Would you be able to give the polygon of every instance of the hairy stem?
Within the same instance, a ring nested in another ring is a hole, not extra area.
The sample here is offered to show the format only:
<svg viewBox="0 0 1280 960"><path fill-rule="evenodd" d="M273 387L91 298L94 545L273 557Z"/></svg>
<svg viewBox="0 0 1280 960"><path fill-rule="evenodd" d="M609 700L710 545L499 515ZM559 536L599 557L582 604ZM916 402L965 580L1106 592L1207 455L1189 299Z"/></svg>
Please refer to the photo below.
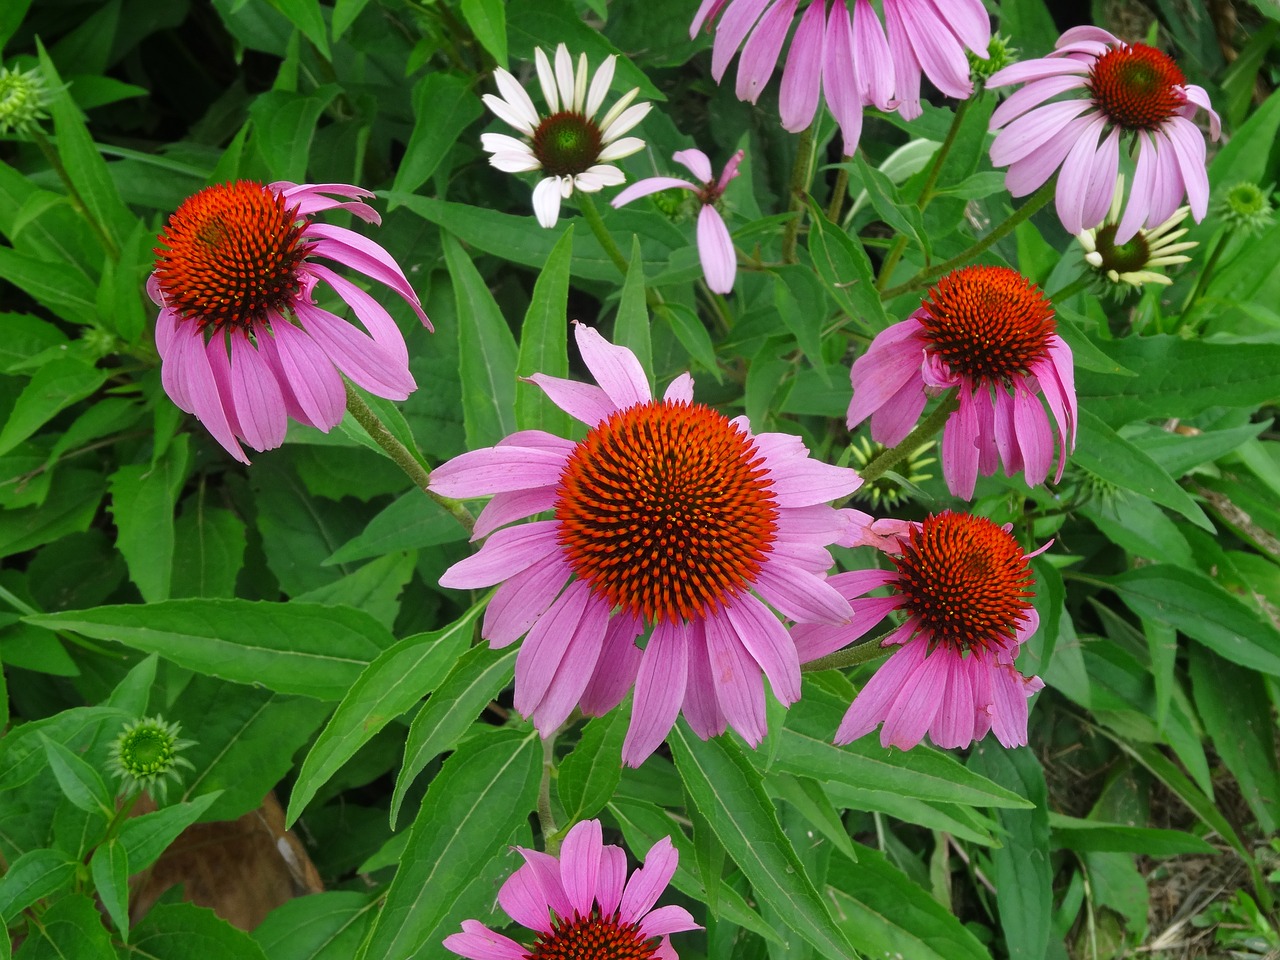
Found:
<svg viewBox="0 0 1280 960"><path fill-rule="evenodd" d="M817 120L800 134L790 184L790 210L794 212L794 217L788 222L783 235L782 252L782 261L789 264L797 262L796 252L800 227L804 218L805 203L804 199L809 187L815 143L815 132Z"/></svg>
<svg viewBox="0 0 1280 960"><path fill-rule="evenodd" d="M958 393L953 390L939 405L932 414L921 423L900 443L884 451L859 472L865 483L877 479L903 459L941 429L950 415L959 407Z"/></svg>

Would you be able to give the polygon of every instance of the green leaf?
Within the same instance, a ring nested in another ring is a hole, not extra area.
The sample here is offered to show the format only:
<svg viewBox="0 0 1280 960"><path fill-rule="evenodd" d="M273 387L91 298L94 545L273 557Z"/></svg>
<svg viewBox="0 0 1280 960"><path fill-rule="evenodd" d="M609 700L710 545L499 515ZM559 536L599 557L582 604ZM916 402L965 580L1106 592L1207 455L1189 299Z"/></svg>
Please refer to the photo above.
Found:
<svg viewBox="0 0 1280 960"><path fill-rule="evenodd" d="M568 288L573 246L573 225L570 225L553 249L535 284L530 304L525 316L521 332L516 373L521 379L537 373L566 379L569 373L567 335ZM571 426L571 418L550 400L542 390L534 384L523 380L516 385L516 422L520 429L540 429L558 436L567 436Z"/></svg>
<svg viewBox="0 0 1280 960"><path fill-rule="evenodd" d="M414 86L412 100L415 122L403 158L398 169L392 191L411 194L429 180L451 149L457 144L463 131L483 113L481 101L467 81L455 75L438 71L426 74ZM392 199L388 208L393 211L398 203ZM337 17L335 9L335 35Z"/></svg>
<svg viewBox="0 0 1280 960"><path fill-rule="evenodd" d="M621 779L621 749L629 719L626 711L616 709L603 716L588 722L573 750L560 763L557 782L558 795L572 822L594 817L611 799Z"/></svg>
<svg viewBox="0 0 1280 960"><path fill-rule="evenodd" d="M22 910L39 900L57 892L74 877L76 866L75 862L68 860L65 854L51 849L35 849L25 853L9 864L8 869L0 880L0 916L9 924L13 923Z"/></svg>
<svg viewBox="0 0 1280 960"><path fill-rule="evenodd" d="M900 957L912 960L990 960L990 955L970 930L927 892L888 862L880 851L857 844L856 848L857 864L842 860L832 861L827 890L833 902L840 926L855 946L867 957Z"/></svg>
<svg viewBox="0 0 1280 960"><path fill-rule="evenodd" d="M1054 304L1054 318L1056 330L1071 350L1073 364L1077 370L1082 369L1115 376L1136 377L1137 373L1122 366L1097 346L1092 338L1085 332L1087 321L1085 317L1058 304Z"/></svg>
<svg viewBox="0 0 1280 960"><path fill-rule="evenodd" d="M706 742L695 738L682 720L667 738L682 778L697 807L710 823L726 850L750 882L756 896L793 925L794 929L826 958L856 957L842 929L834 922L820 893L814 886L779 823L773 806L757 774L734 742L722 736Z"/></svg>
<svg viewBox="0 0 1280 960"><path fill-rule="evenodd" d="M31 5L32 0L14 0L0 7L0 51L6 45L22 23Z"/></svg>
<svg viewBox="0 0 1280 960"><path fill-rule="evenodd" d="M1073 817L1049 811L1049 820L1053 849L1066 849L1082 852L1131 852L1157 857L1191 854L1215 854L1219 851L1206 841L1186 831L1140 827Z"/></svg>
<svg viewBox="0 0 1280 960"><path fill-rule="evenodd" d="M817 376L825 382L829 382L829 375L822 353L822 339L823 327L827 320L828 308L821 283L810 268L797 265L778 267L773 271L783 283L774 285L774 304L783 321L794 336L801 350L809 360Z"/></svg>
<svg viewBox="0 0 1280 960"><path fill-rule="evenodd" d="M462 393L467 445L471 450L493 445L516 429L514 409L518 350L509 326L480 275L457 241L447 233L444 238L444 254L458 303L460 347L460 376L467 389Z"/></svg>
<svg viewBox="0 0 1280 960"><path fill-rule="evenodd" d="M128 881L131 872L125 848L119 838L111 838L95 850L90 863L91 874L97 892L123 940L127 943L129 934Z"/></svg>
<svg viewBox="0 0 1280 960"><path fill-rule="evenodd" d="M516 647L496 651L483 644L472 649L462 656L414 718L405 744L404 761L398 775L391 803L390 820L394 829L407 791L426 764L442 752L453 748L491 700L512 681Z"/></svg>
<svg viewBox="0 0 1280 960"><path fill-rule="evenodd" d="M631 252L627 274L620 295L618 311L614 327L614 341L616 345L628 347L636 356L644 370L652 377L653 366L650 321L646 298L644 264L638 236L633 234Z"/></svg>
<svg viewBox="0 0 1280 960"><path fill-rule="evenodd" d="M118 955L98 907L90 896L78 893L71 893L58 898L40 917L40 924L30 924L28 938L19 955L24 960L117 960ZM10 941L8 934L0 939L0 956L7 958L11 955L5 950Z"/></svg>
<svg viewBox="0 0 1280 960"><path fill-rule="evenodd" d="M175 903L154 906L135 928L132 949L133 953L148 960L208 960L215 957L219 960L268 960L262 950L248 935L217 916L212 910L187 903Z"/></svg>
<svg viewBox="0 0 1280 960"><path fill-rule="evenodd" d="M1010 960L1045 960L1051 929L1053 898L1046 783L1040 763L1028 748L1006 749L989 741L978 745L970 755L969 765L1001 785L1025 795L1036 806L1030 810L998 810L997 817L1005 833L1003 846L989 852L994 865L999 914Z"/></svg>
<svg viewBox="0 0 1280 960"><path fill-rule="evenodd" d="M507 43L505 5L504 0L461 0L461 12L466 23L482 46L490 53L499 67L507 68Z"/></svg>
<svg viewBox="0 0 1280 960"><path fill-rule="evenodd" d="M146 652L154 652L186 668L241 683L262 685L276 691L339 701L369 663L394 642L387 630L365 613L351 608L294 602L274 603L233 600L185 599L152 604L110 606L29 617L30 623L58 630L69 630L95 639L113 640Z"/></svg>
<svg viewBox="0 0 1280 960"><path fill-rule="evenodd" d="M0 510L0 558L30 550L68 535L85 531L93 520L103 493L103 480L98 473L86 470L64 469L56 472L51 482L50 492L42 505L10 510Z"/></svg>
<svg viewBox="0 0 1280 960"><path fill-rule="evenodd" d="M903 201L893 181L883 172L870 166L862 155L858 154L855 158L856 171L860 174L869 199L882 220L892 228L895 233L906 235L924 254L926 261L932 257L931 244L918 208Z"/></svg>
<svg viewBox="0 0 1280 960"><path fill-rule="evenodd" d="M118 531L116 545L128 564L131 577L146 602L168 600L172 575L175 544L174 510L177 497L185 481L188 463L188 435L182 435L169 444L164 455L154 465L138 464L122 466L109 478L108 486L111 497L110 509Z"/></svg>
<svg viewBox="0 0 1280 960"><path fill-rule="evenodd" d="M419 490L415 489L402 495L385 508L369 522L362 533L345 543L323 562L327 565L342 564L405 550L415 550L466 539L467 533L457 520Z"/></svg>
<svg viewBox="0 0 1280 960"><path fill-rule="evenodd" d="M371 894L345 890L335 890L293 899L274 909L261 924L252 931L252 936L272 960L333 960L354 956L381 902Z"/></svg>
<svg viewBox="0 0 1280 960"><path fill-rule="evenodd" d="M306 602L350 607L367 613L389 630L393 628L400 612L400 599L416 569L416 557L413 553L401 552L388 554L370 561L341 579L292 598L292 602Z"/></svg>
<svg viewBox="0 0 1280 960"><path fill-rule="evenodd" d="M333 10L331 24L333 39L335 43L339 40L368 4L369 0L336 0Z"/></svg>
<svg viewBox="0 0 1280 960"><path fill-rule="evenodd" d="M171 597L234 598L236 579L243 565L247 541L246 526L235 512L223 507L208 505L198 493L186 505L174 524L175 549L170 591Z"/></svg>
<svg viewBox="0 0 1280 960"><path fill-rule="evenodd" d="M17 399L0 434L0 455L7 453L29 437L65 408L95 393L106 380L108 373L75 356L63 356L40 366Z"/></svg>
<svg viewBox="0 0 1280 960"><path fill-rule="evenodd" d="M272 5L287 17L290 21L317 49L326 60L332 59L327 37L325 24L320 5L319 0L268 0Z"/></svg>
<svg viewBox="0 0 1280 960"><path fill-rule="evenodd" d="M1133 491L1180 514L1211 533L1215 527L1199 506L1164 470L1140 449L1120 436L1083 406L1078 412L1078 441L1074 456L1076 462L1092 473L1122 488Z"/></svg>
<svg viewBox="0 0 1280 960"><path fill-rule="evenodd" d="M43 259L0 245L0 277L20 288L41 304L64 319L76 324L93 324L97 318L96 291L80 271L64 262Z"/></svg>
<svg viewBox="0 0 1280 960"><path fill-rule="evenodd" d="M1275 676L1280 676L1280 631L1260 618L1247 606L1202 573L1166 564L1156 564L1129 571L1104 580L1134 612L1143 617L1167 623L1234 663Z"/></svg>
<svg viewBox="0 0 1280 960"><path fill-rule="evenodd" d="M810 228L808 238L809 251L818 274L824 282L828 292L845 313L865 330L875 333L886 328L890 323L875 285L875 277L869 257L860 242L826 218L820 207L810 200Z"/></svg>
<svg viewBox="0 0 1280 960"><path fill-rule="evenodd" d="M440 630L408 637L386 650L361 673L308 753L292 791L286 816L286 826L291 825L320 788L369 740L394 719L435 688L469 645L477 619L485 606L478 603L456 622Z"/></svg>
<svg viewBox="0 0 1280 960"><path fill-rule="evenodd" d="M700 366L708 371L719 381L721 374L715 355L715 350L707 330L698 316L692 309L683 304L672 302L660 303L655 309L658 314L668 321L680 344Z"/></svg>
<svg viewBox="0 0 1280 960"><path fill-rule="evenodd" d="M111 818L115 812L110 793L100 775L79 756L62 744L42 735L41 739L50 765L63 793L74 806L89 813L96 813L105 820Z"/></svg>
<svg viewBox="0 0 1280 960"><path fill-rule="evenodd" d="M320 116L342 89L335 84L317 87L309 96L282 90L273 90L258 95L253 101L249 111L254 127L253 139L266 161L271 177L306 183L313 139Z"/></svg>
<svg viewBox="0 0 1280 960"><path fill-rule="evenodd" d="M484 866L503 853L508 838L535 807L542 764L542 747L534 731L499 730L474 739L458 749L443 766L426 793L382 910L357 957L398 960L417 956L428 943L434 948L445 934L455 931L464 917L454 916L453 905Z"/></svg>
<svg viewBox="0 0 1280 960"><path fill-rule="evenodd" d="M156 811L128 819L121 826L118 839L132 871L141 871L150 866L184 829L197 821L222 794L221 789L197 797L190 801L173 804Z"/></svg>

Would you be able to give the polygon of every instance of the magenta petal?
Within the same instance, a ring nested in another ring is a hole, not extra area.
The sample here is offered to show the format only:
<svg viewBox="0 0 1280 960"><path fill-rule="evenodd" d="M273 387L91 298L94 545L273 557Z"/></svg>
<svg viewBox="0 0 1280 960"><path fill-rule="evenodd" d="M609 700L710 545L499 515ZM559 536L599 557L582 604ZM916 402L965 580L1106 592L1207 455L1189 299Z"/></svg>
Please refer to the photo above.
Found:
<svg viewBox="0 0 1280 960"><path fill-rule="evenodd" d="M290 412L295 419L327 432L341 421L345 412L346 392L341 376L321 347L303 331L280 316L271 319L271 334L258 337L258 347L273 369L287 404L298 407Z"/></svg>
<svg viewBox="0 0 1280 960"><path fill-rule="evenodd" d="M463 932L450 935L443 940L443 947L469 960L524 960L528 953L521 945L501 934L495 932L474 920L464 920L462 924Z"/></svg>
<svg viewBox="0 0 1280 960"><path fill-rule="evenodd" d="M597 820L586 820L575 824L565 836L560 853L560 867L562 882L571 905L576 912L584 917L589 916L595 903L595 897L603 846L601 823Z"/></svg>
<svg viewBox="0 0 1280 960"><path fill-rule="evenodd" d="M518 869L505 881L498 894L499 904L512 919L529 929L548 934L552 930L549 906L546 895L535 870L527 864Z"/></svg>
<svg viewBox="0 0 1280 960"><path fill-rule="evenodd" d="M632 717L622 749L623 763L636 768L662 743L674 724L684 697L687 674L687 639L685 626L671 624L664 620L656 625L644 650L636 678ZM628 896L623 894L623 923L634 919L626 915ZM628 886L628 895L642 870L638 871Z"/></svg>
<svg viewBox="0 0 1280 960"><path fill-rule="evenodd" d="M1040 687L1032 685L1035 679L1023 677L1014 666L995 665L992 669L991 679L992 707L992 728L999 742L1008 749L1027 745L1028 697Z"/></svg>
<svg viewBox="0 0 1280 960"><path fill-rule="evenodd" d="M620 409L599 386L535 373L526 379L542 389L549 399L564 411L589 426L595 426Z"/></svg>
<svg viewBox="0 0 1280 960"><path fill-rule="evenodd" d="M791 133L801 132L812 123L818 106L824 56L825 30L824 3L812 3L802 16L792 41L781 84L779 103L782 126Z"/></svg>
<svg viewBox="0 0 1280 960"><path fill-rule="evenodd" d="M798 4L798 0L776 0L764 15L742 49L735 85L735 93L740 100L756 103L772 75Z"/></svg>
<svg viewBox="0 0 1280 960"><path fill-rule="evenodd" d="M584 362L599 385L619 410L651 400L652 395L645 372L634 353L627 348L609 343L596 330L578 322L574 327L575 337Z"/></svg>
<svg viewBox="0 0 1280 960"><path fill-rule="evenodd" d="M764 10L768 0L734 0L717 26L712 58L712 75L719 84L729 63Z"/></svg>
<svg viewBox="0 0 1280 960"><path fill-rule="evenodd" d="M767 733L763 678L759 666L749 654L727 622L715 617L705 620L706 654L709 672L710 688L727 722L753 747L758 745Z"/></svg>
<svg viewBox="0 0 1280 960"><path fill-rule="evenodd" d="M625 885L627 868L626 852L620 847L610 844L602 847L597 878L595 896L602 916L610 917L618 908Z"/></svg>
<svg viewBox="0 0 1280 960"><path fill-rule="evenodd" d="M726 617L745 648L760 666L769 680L775 696L784 705L788 705L800 698L800 675L798 655L786 629L762 603L750 594L744 592L726 605L720 615Z"/></svg>
<svg viewBox="0 0 1280 960"><path fill-rule="evenodd" d="M627 884L621 901L619 919L623 924L641 921L652 909L674 875L680 855L667 836L654 843L646 855L643 866L633 873Z"/></svg>
<svg viewBox="0 0 1280 960"><path fill-rule="evenodd" d="M822 82L828 106L842 133L842 155L852 156L857 147L862 127L862 101L856 69L852 28L845 0L835 0L829 12L826 30Z"/></svg>
<svg viewBox="0 0 1280 960"><path fill-rule="evenodd" d="M958 658L958 654L943 645L933 651L905 678L885 717L880 737L883 746L894 746L905 750L916 746L932 724L940 707L950 660Z"/></svg>
<svg viewBox="0 0 1280 960"><path fill-rule="evenodd" d="M610 617L609 605L594 599L588 601L559 665L545 693L533 712L535 723L542 736L549 736L565 722L583 695L598 662Z"/></svg>
<svg viewBox="0 0 1280 960"><path fill-rule="evenodd" d="M697 242L701 264L708 287L715 293L726 294L731 293L736 275L736 254L730 234L719 213L713 205L705 204L699 214L697 228Z"/></svg>
<svg viewBox="0 0 1280 960"><path fill-rule="evenodd" d="M1029 486L1038 486L1045 481L1053 459L1053 438L1045 411L1038 397L1032 395L1022 384L1016 384L1012 399L1013 422L1018 445L1020 449L1026 481Z"/></svg>
<svg viewBox="0 0 1280 960"><path fill-rule="evenodd" d="M942 447L943 471L948 488L953 495L967 500L972 498L978 470L978 450L976 442L979 430L975 399L968 387L960 387L959 408L945 422Z"/></svg>
<svg viewBox="0 0 1280 960"><path fill-rule="evenodd" d="M883 406L909 383L916 382L923 389L919 373L924 354L924 344L921 338L922 327L919 320L915 316L891 326L876 336L867 352L855 360L850 373L853 395L849 409L847 423L850 430Z"/></svg>
<svg viewBox="0 0 1280 960"><path fill-rule="evenodd" d="M389 313L370 294L323 265L314 263L307 266L310 273L326 281L351 308L374 340L399 362L408 365L408 353L403 336Z"/></svg>
<svg viewBox="0 0 1280 960"><path fill-rule="evenodd" d="M928 399L921 374L921 369L918 365L913 376L903 381L901 387L878 409L871 416L870 431L873 439L888 448L902 442L916 425Z"/></svg>
<svg viewBox="0 0 1280 960"><path fill-rule="evenodd" d="M544 486L531 489L496 494L477 516L471 538L472 542L482 539L498 528L510 523L525 519L553 508L557 498L557 488L553 486Z"/></svg>
<svg viewBox="0 0 1280 960"><path fill-rule="evenodd" d="M1194 219L1199 222L1206 215L1209 196L1209 186L1205 161L1206 150L1202 135L1195 125L1178 116L1168 123L1165 130L1186 191L1186 196ZM1168 217L1152 217L1157 225Z"/></svg>
<svg viewBox="0 0 1280 960"><path fill-rule="evenodd" d="M535 885L539 895L557 917L572 916L572 909L562 883L559 861L554 856L538 851L521 847L515 848L524 859L528 880ZM529 926L542 932L548 932L544 928Z"/></svg>
<svg viewBox="0 0 1280 960"><path fill-rule="evenodd" d="M889 44L880 21L868 0L855 0L852 16L853 60L860 92L865 102L887 112L892 109L895 89L894 66Z"/></svg>
<svg viewBox="0 0 1280 960"><path fill-rule="evenodd" d="M298 300L293 305L297 316L302 320L305 330L333 362L349 379L375 395L394 400L404 400L417 386L405 363L399 361L371 338L334 314Z"/></svg>
<svg viewBox="0 0 1280 960"><path fill-rule="evenodd" d="M946 95L966 99L972 92L972 84L969 79L969 65L963 47L949 30L939 28L939 24L927 22L928 16L913 0L884 0L887 17L890 7L896 7L909 41L925 75ZM986 52L985 42L980 49Z"/></svg>
<svg viewBox="0 0 1280 960"><path fill-rule="evenodd" d="M768 462L768 475L772 485L771 492L779 507L800 507L832 501L851 494L860 486L861 480L854 470L829 464L805 457L771 458ZM757 441L766 434L756 436Z"/></svg>
<svg viewBox="0 0 1280 960"><path fill-rule="evenodd" d="M1098 139L1106 123L1105 117L1100 114L1091 119L1078 133L1076 141L1068 152L1061 166L1056 186L1056 208L1064 229L1073 235L1082 232L1085 226L1083 222L1084 207L1089 193Z"/></svg>
<svg viewBox="0 0 1280 960"><path fill-rule="evenodd" d="M554 520L533 522L499 530L488 539L478 553L451 566L440 578L439 585L454 589L471 589L493 586L538 563L560 554L560 547L557 540L558 522Z"/></svg>
<svg viewBox="0 0 1280 960"><path fill-rule="evenodd" d="M248 459L238 443L205 348L203 333L192 324L190 334L180 329L171 341L170 350L162 365L162 384L169 395L183 409L197 416L211 434L235 459L247 464Z"/></svg>
<svg viewBox="0 0 1280 960"><path fill-rule="evenodd" d="M646 938L702 928L685 908L677 905L666 905L649 912L641 922L639 930L641 936Z"/></svg>
<svg viewBox="0 0 1280 960"><path fill-rule="evenodd" d="M570 584L535 623L518 651L515 667L515 708L526 717L535 716L535 711L552 683L591 600L590 588L584 581L578 580Z"/></svg>
<svg viewBox="0 0 1280 960"><path fill-rule="evenodd" d="M563 452L538 448L496 446L466 452L435 468L430 477L430 489L443 496L466 499L501 493L556 485L567 463Z"/></svg>
<svg viewBox="0 0 1280 960"><path fill-rule="evenodd" d="M1129 197L1117 228L1114 240L1118 244L1127 243L1147 221L1153 195L1157 189L1158 168L1156 154L1156 147L1147 134L1140 131L1137 136L1138 144L1138 155Z"/></svg>
<svg viewBox="0 0 1280 960"><path fill-rule="evenodd" d="M644 628L640 619L624 611L618 611L609 621L604 637L601 654L596 663L594 672L582 694L580 707L585 715L602 716L619 705L634 684L643 652L635 642Z"/></svg>
<svg viewBox="0 0 1280 960"><path fill-rule="evenodd" d="M383 247L346 228L311 221L303 232L305 238L318 237L322 239L310 246L310 253L335 260L389 286L405 299L424 323L430 325L416 295L397 263Z"/></svg>
<svg viewBox="0 0 1280 960"><path fill-rule="evenodd" d="M716 683L709 659L705 620L688 623L689 634L688 653L688 673L682 714L696 735L705 740L723 733L727 727L727 720L721 709L717 696Z"/></svg>
<svg viewBox="0 0 1280 960"><path fill-rule="evenodd" d="M231 392L243 438L252 447L258 450L274 449L283 443L287 427L287 416L284 401L274 375L265 359L253 346L244 332L234 331L229 338L231 350L230 377Z"/></svg>
<svg viewBox="0 0 1280 960"><path fill-rule="evenodd" d="M554 553L524 570L510 576L495 592L485 610L481 634L496 648L508 646L524 635L557 597L573 572L562 555Z"/></svg>
<svg viewBox="0 0 1280 960"><path fill-rule="evenodd" d="M859 692L842 720L834 739L835 744L847 744L867 734L885 719L888 710L898 695L906 679L911 676L923 661L928 647L928 640L918 635L891 655Z"/></svg>
<svg viewBox="0 0 1280 960"><path fill-rule="evenodd" d="M770 562L762 566L753 585L755 590L787 619L800 622L840 624L848 622L852 615L848 602L834 589L828 585L824 576L815 575L786 563Z"/></svg>
<svg viewBox="0 0 1280 960"><path fill-rule="evenodd" d="M1075 74L1068 74L1048 77L1033 81L1010 95L993 111L989 124L989 129L994 132L1045 101L1057 95L1082 86L1084 80Z"/></svg>
<svg viewBox="0 0 1280 960"><path fill-rule="evenodd" d="M962 748L968 746L973 740L975 709L972 686L969 672L971 667L986 668L976 664L976 657L963 658L953 657L944 661L942 668L946 670L945 685L941 691L941 702L929 734L934 744L942 749Z"/></svg>

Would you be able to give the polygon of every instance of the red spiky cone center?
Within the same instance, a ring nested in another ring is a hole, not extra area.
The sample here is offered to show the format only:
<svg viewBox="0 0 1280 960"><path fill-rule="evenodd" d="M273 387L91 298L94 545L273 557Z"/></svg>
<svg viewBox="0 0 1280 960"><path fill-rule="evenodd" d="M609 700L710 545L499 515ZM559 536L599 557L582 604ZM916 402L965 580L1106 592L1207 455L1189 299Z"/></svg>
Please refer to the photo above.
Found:
<svg viewBox="0 0 1280 960"><path fill-rule="evenodd" d="M922 303L921 325L931 350L954 371L967 377L973 383L1008 383L1013 376L1027 374L1035 364L1047 357L1049 345L1056 332L1052 306L1036 286L1013 269L995 266L972 266L959 269L941 279Z"/></svg>
<svg viewBox="0 0 1280 960"><path fill-rule="evenodd" d="M674 623L713 613L751 585L768 555L776 533L778 513L762 456L748 434L719 413L701 404L654 400L618 411L590 431L572 452L561 475L555 508L560 527L558 537L574 569L610 606L623 608L653 623L662 620Z"/></svg>
<svg viewBox="0 0 1280 960"><path fill-rule="evenodd" d="M303 288L297 270L304 257L303 224L297 222L296 208L287 208L283 197L261 184L248 180L208 187L187 199L170 217L158 239L162 246L156 248L156 277L169 307L202 325L248 327L287 307Z"/></svg>
<svg viewBox="0 0 1280 960"><path fill-rule="evenodd" d="M1156 129L1173 117L1187 100L1181 88L1186 84L1186 78L1171 58L1156 49L1140 43L1109 50L1096 60L1090 72L1087 85L1096 103L1113 123L1127 129Z"/></svg>
<svg viewBox="0 0 1280 960"><path fill-rule="evenodd" d="M620 923L617 912L611 917L601 917L597 908L584 918L576 914L572 919L556 920L550 933L542 933L527 954L528 960L652 960L655 956L660 940L654 937L645 938L639 933L639 923Z"/></svg>
<svg viewBox="0 0 1280 960"><path fill-rule="evenodd" d="M902 607L919 620L919 630L930 634L934 645L945 645L959 652L1006 646L1012 642L1031 605L1033 578L1028 560L1012 535L988 519L967 514L946 512L926 518L918 529L913 528L908 542L902 542L902 555L890 558L898 569L897 588L903 599Z"/></svg>

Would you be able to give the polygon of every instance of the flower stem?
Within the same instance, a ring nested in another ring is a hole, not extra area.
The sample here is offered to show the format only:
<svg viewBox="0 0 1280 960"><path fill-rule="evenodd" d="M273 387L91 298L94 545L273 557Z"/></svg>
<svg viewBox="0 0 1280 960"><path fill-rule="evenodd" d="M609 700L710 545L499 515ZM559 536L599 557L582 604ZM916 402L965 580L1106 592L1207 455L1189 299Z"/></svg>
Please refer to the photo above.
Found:
<svg viewBox="0 0 1280 960"><path fill-rule="evenodd" d="M804 199L809 187L815 143L815 132L818 119L800 134L790 185L790 210L794 212L794 217L788 222L784 232L782 246L782 261L789 264L797 262L796 251L800 226L803 220L805 207Z"/></svg>
<svg viewBox="0 0 1280 960"><path fill-rule="evenodd" d="M842 165L838 171L827 213L827 219L833 223L838 223L842 210L843 203L846 195L849 175L848 166L852 161L852 155L845 155L841 161Z"/></svg>
<svg viewBox="0 0 1280 960"><path fill-rule="evenodd" d="M606 254L625 278L629 267L628 261L607 229L593 200L589 194L580 190L574 195L581 213Z"/></svg>
<svg viewBox="0 0 1280 960"><path fill-rule="evenodd" d="M956 141L964 117L973 98L960 100L944 140L934 155L924 184L917 200L917 208L923 212L936 194L935 189L943 166Z"/></svg>
<svg viewBox="0 0 1280 960"><path fill-rule="evenodd" d="M802 672L813 672L831 669L838 669L866 663L890 652L882 647L881 643L889 631L804 664L801 667Z"/></svg>
<svg viewBox="0 0 1280 960"><path fill-rule="evenodd" d="M881 297L886 300L896 296L928 285L929 281L963 265L984 252L1013 231L1019 225L1043 207L1053 198L1057 180L1053 179L1048 181L1002 223L962 253L942 263L923 269L912 278L904 283L885 291Z"/></svg>
<svg viewBox="0 0 1280 960"><path fill-rule="evenodd" d="M959 407L958 392L953 390L939 405L929 417L921 423L903 440L895 446L883 452L869 463L859 473L865 483L877 479L916 449L943 427L948 417Z"/></svg>
<svg viewBox="0 0 1280 960"><path fill-rule="evenodd" d="M551 804L550 785L555 764L554 755L554 745L555 739L554 734L543 740L544 761L537 800L537 813L543 836L545 852L553 856L558 854L561 840L555 822Z"/></svg>
<svg viewBox="0 0 1280 960"><path fill-rule="evenodd" d="M1085 273L1047 297L1050 303L1062 302L1086 289L1092 284L1094 277L1093 273Z"/></svg>
<svg viewBox="0 0 1280 960"><path fill-rule="evenodd" d="M1183 304L1181 313L1185 314L1193 304L1197 302L1206 290L1213 271L1222 255L1232 234L1231 230L1225 230L1219 237L1204 266L1191 293Z"/></svg>
<svg viewBox="0 0 1280 960"><path fill-rule="evenodd" d="M67 190L73 206L93 230L109 259L117 263L120 258L120 251L103 226L90 211L82 196L69 175L58 153L42 130L34 127L31 132L33 139Z"/></svg>
<svg viewBox="0 0 1280 960"><path fill-rule="evenodd" d="M430 473L418 460L409 449L394 436L352 386L344 381L346 389L347 409L368 434L424 493L442 507L469 532L474 528L475 520L467 509L460 501L440 495L429 489Z"/></svg>

